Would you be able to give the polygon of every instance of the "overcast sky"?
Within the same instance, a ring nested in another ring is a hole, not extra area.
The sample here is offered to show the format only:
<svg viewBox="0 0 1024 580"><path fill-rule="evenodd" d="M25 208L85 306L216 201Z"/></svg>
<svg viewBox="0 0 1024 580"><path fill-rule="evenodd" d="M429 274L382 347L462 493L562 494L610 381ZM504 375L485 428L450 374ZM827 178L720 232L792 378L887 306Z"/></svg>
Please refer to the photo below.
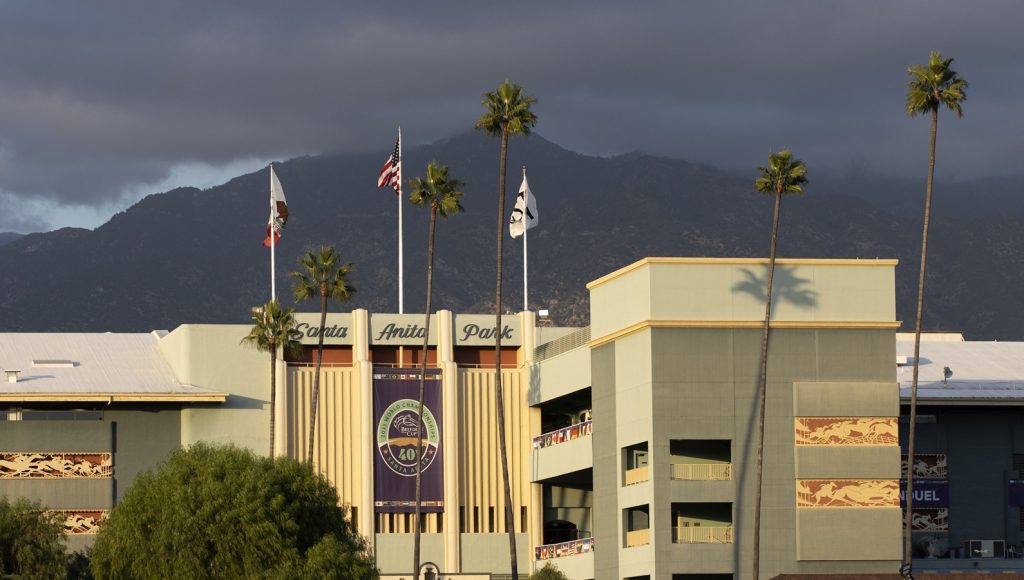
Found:
<svg viewBox="0 0 1024 580"><path fill-rule="evenodd" d="M1024 2L1017 0L974 2L959 0L644 2L514 2L500 5L477 2L387 2L357 9L340 2L67 2L8 0L0 5L0 231L37 232L64 226L94 227L144 195L180 185L212 186L274 160L315 153L380 150L383 163L400 123L408 144L426 143L470 128L480 111L480 95L509 77L539 98L537 132L569 149L602 156L638 150L731 168L755 167L770 150L789 145L815 170L839 172L865 168L890 175L922 176L927 162L927 120L903 113L907 65L926 62L929 50L940 49L971 84L963 120L946 113L940 120L939 171L958 178L1018 174L1024 159L1024 124L1020 121L1024 79Z"/></svg>

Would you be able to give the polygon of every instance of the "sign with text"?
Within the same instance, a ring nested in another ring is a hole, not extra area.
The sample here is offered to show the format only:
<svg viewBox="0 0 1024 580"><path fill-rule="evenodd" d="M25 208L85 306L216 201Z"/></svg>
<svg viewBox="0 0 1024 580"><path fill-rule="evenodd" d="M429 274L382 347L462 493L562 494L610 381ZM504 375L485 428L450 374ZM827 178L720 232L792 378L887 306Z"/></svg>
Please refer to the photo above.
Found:
<svg viewBox="0 0 1024 580"><path fill-rule="evenodd" d="M422 512L442 512L444 507L443 459L441 445L443 424L441 375L439 369L428 369L424 387L424 405L422 426L419 426L418 399L421 369L386 368L378 367L373 372L374 440L375 444L374 503L376 512L400 512L407 513L415 511L415 483L417 468L417 457L422 447L421 502Z"/></svg>
<svg viewBox="0 0 1024 580"><path fill-rule="evenodd" d="M348 313L327 313L326 323L323 327L324 345L353 345L352 315ZM320 313L298 312L294 315L297 323L296 327L302 334L301 343L305 345L316 345L318 341L318 335L321 330Z"/></svg>
<svg viewBox="0 0 1024 580"><path fill-rule="evenodd" d="M940 480L921 480L915 479L913 493L913 506L915 510L918 508L944 508L949 507L949 494L948 481ZM906 479L900 481L900 499L901 507L905 508L906 504L905 500L906 492Z"/></svg>
<svg viewBox="0 0 1024 580"><path fill-rule="evenodd" d="M369 322L369 341L371 345L422 345L426 330L424 326L425 318L423 314L371 314ZM436 315L431 315L429 345L436 345L438 333L437 319Z"/></svg>
<svg viewBox="0 0 1024 580"><path fill-rule="evenodd" d="M494 346L497 332L495 325L495 315L467 314L458 314L453 316L453 343L458 346ZM502 346L521 346L520 319L517 315L506 315L501 317L502 322L500 331L502 340Z"/></svg>

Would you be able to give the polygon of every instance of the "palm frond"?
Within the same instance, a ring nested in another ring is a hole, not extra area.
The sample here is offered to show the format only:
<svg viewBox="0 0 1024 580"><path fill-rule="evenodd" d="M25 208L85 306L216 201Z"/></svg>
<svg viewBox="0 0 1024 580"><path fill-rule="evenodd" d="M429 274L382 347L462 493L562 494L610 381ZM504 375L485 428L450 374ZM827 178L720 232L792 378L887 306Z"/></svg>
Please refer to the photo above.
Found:
<svg viewBox="0 0 1024 580"><path fill-rule="evenodd" d="M907 71L911 78L908 82L908 90L906 98L906 112L912 117L920 114L931 113L944 106L955 112L958 116L962 116L962 104L966 99L967 81L959 77L958 73L950 67L955 59L942 57L939 51L931 51L928 65L916 65L908 67Z"/></svg>
<svg viewBox="0 0 1024 580"><path fill-rule="evenodd" d="M485 111L478 119L475 126L489 135L497 136L507 131L509 135L519 134L528 136L537 121L537 117L529 108L538 102L535 97L525 95L522 87L506 79L495 92L485 93L482 101Z"/></svg>
<svg viewBox="0 0 1024 580"><path fill-rule="evenodd" d="M461 205L460 201L463 195L461 188L465 185L462 181L448 176L448 166L438 165L435 160L428 164L425 178L416 177L409 182L411 187L409 201L420 207L429 207L444 218L460 213L465 210Z"/></svg>
<svg viewBox="0 0 1024 580"><path fill-rule="evenodd" d="M783 149L776 153L770 153L767 167L758 167L757 170L760 175L755 179L754 188L758 192L769 194L794 193L799 194L804 193L803 185L808 184L806 164L801 160L793 158L792 152L788 149Z"/></svg>
<svg viewBox="0 0 1024 580"><path fill-rule="evenodd" d="M290 274L294 281L293 290L293 296L297 303L325 296L336 301L348 301L355 290L348 281L348 277L353 267L351 263L347 263L342 266L337 266L341 261L341 254L332 246L322 246L316 249L310 247L298 260L302 270Z"/></svg>

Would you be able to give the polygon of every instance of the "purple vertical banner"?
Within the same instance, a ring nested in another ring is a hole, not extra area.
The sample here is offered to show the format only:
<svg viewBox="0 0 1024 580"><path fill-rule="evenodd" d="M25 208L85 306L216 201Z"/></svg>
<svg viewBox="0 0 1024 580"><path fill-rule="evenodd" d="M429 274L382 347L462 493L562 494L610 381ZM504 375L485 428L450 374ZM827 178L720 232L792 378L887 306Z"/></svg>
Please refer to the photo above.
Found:
<svg viewBox="0 0 1024 580"><path fill-rule="evenodd" d="M415 486L417 443L416 439L420 369L385 368L379 367L373 370L374 440L375 445L374 502L376 512L415 512ZM423 453L422 457L421 508L422 512L444 512L443 457L441 447L442 425L442 385L440 369L427 369L424 390L424 412L422 432Z"/></svg>

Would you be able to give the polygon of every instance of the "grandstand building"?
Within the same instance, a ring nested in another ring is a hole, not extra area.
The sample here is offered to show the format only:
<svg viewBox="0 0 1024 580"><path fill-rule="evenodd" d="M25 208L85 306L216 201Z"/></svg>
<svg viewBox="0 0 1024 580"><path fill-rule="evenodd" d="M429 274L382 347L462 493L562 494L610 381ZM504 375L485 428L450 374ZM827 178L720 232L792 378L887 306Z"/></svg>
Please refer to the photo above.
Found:
<svg viewBox="0 0 1024 580"><path fill-rule="evenodd" d="M515 529L521 572L552 563L573 578L687 580L748 577L750 573L756 473L758 382L767 259L647 258L590 283L591 324L584 328L548 327L530 312L506 316L496 330L493 316L438 311L430 320L426 414L422 561L435 563L443 578L456 574L498 578L508 573L506 529ZM788 260L776 263L769 351L761 539L761 574L767 579L779 574L893 573L901 557L899 410L893 260ZM171 449L200 441L234 443L264 454L269 447L269 356L239 344L249 326L186 324L171 331L142 334L0 334L0 364L10 379L0 384L0 494L29 497L66 514L73 545L84 545L139 472L157 465ZM424 315L354 312L328 315L313 465L334 484L357 530L367 537L383 574L397 578L411 573L413 532L408 401L418 386ZM281 455L305 458L319 314L299 314L303 354L277 363L276 448ZM502 332L505 426L495 425L494 333ZM496 435L503 426L507 437L513 518L506 520Z"/></svg>

